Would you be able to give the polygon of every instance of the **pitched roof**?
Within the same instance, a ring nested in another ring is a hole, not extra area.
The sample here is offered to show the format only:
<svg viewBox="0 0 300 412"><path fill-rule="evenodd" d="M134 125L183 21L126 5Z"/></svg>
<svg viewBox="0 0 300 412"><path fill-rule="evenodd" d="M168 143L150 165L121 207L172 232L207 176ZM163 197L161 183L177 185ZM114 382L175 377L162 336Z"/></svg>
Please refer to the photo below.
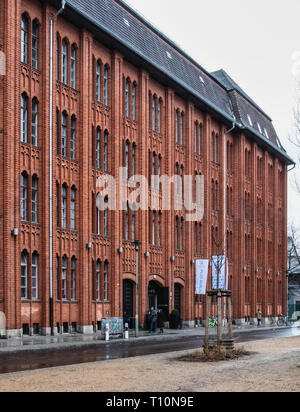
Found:
<svg viewBox="0 0 300 412"><path fill-rule="evenodd" d="M232 122L238 119L238 127L247 130L264 144L270 147L283 157L287 163L292 164L292 159L288 157L279 140L271 120L241 88L222 70L211 74L184 52L173 42L130 7L122 0L67 0L67 6L72 9L135 54L190 93L224 118ZM248 114L253 120L253 127L249 122ZM261 125L261 133L258 125Z"/></svg>

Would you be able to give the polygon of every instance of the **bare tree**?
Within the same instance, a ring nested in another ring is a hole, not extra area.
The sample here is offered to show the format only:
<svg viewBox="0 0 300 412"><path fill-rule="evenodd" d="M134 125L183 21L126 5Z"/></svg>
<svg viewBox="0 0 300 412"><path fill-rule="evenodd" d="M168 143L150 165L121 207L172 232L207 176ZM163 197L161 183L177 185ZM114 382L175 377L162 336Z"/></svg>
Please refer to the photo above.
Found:
<svg viewBox="0 0 300 412"><path fill-rule="evenodd" d="M296 103L294 111L294 130L293 135L289 137L289 141L297 148L297 164L300 165L300 80L297 85L297 90L296 94L297 96ZM298 193L300 194L300 183L299 179L295 176L294 181L295 186Z"/></svg>

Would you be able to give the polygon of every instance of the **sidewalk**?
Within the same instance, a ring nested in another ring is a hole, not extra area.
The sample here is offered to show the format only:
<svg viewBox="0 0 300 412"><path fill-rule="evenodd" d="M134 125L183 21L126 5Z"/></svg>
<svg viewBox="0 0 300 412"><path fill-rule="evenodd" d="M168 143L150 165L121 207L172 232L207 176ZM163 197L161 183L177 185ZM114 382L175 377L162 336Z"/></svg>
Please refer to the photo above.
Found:
<svg viewBox="0 0 300 412"><path fill-rule="evenodd" d="M28 352L54 350L69 350L82 348L92 346L103 345L131 343L141 342L150 339L155 340L173 340L185 337L205 336L205 327L199 327L197 328L184 328L180 330L165 329L163 335L158 332L150 334L148 331L140 330L138 339L135 336L135 331L131 329L129 340L122 338L111 337L110 341L106 342L103 335L99 332L92 335L72 334L65 334L52 337L48 336L25 336L21 338L7 339L0 339L0 355L16 353L17 352ZM261 327L245 325L246 326L233 327L233 333L260 330L287 329L286 327L279 328L276 326L261 326ZM212 328L209 332L213 333Z"/></svg>

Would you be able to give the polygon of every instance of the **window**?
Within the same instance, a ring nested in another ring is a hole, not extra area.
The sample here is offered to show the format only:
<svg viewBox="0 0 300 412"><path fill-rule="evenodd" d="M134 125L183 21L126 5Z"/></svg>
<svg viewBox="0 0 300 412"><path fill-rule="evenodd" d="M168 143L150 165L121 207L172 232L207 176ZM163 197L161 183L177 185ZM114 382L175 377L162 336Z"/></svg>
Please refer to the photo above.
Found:
<svg viewBox="0 0 300 412"><path fill-rule="evenodd" d="M61 290L60 273L60 261L59 256L56 256L56 278L57 296L57 300L60 300L61 298Z"/></svg>
<svg viewBox="0 0 300 412"><path fill-rule="evenodd" d="M28 62L28 19L26 15L24 14L22 15L21 26L21 62L25 64L29 63Z"/></svg>
<svg viewBox="0 0 300 412"><path fill-rule="evenodd" d="M155 131L156 129L156 99L155 95L152 99L152 130Z"/></svg>
<svg viewBox="0 0 300 412"><path fill-rule="evenodd" d="M219 136L213 132L212 134L211 141L211 158L212 162L217 163L219 163Z"/></svg>
<svg viewBox="0 0 300 412"><path fill-rule="evenodd" d="M96 99L100 104L101 98L101 65L100 61L97 61L96 66Z"/></svg>
<svg viewBox="0 0 300 412"><path fill-rule="evenodd" d="M96 168L100 169L101 157L101 131L99 127L97 127L96 134Z"/></svg>
<svg viewBox="0 0 300 412"><path fill-rule="evenodd" d="M132 120L135 121L136 119L136 85L137 84L133 83L132 90Z"/></svg>
<svg viewBox="0 0 300 412"><path fill-rule="evenodd" d="M261 135L262 133L262 131L261 126L259 122L257 122L257 126L260 133Z"/></svg>
<svg viewBox="0 0 300 412"><path fill-rule="evenodd" d="M35 19L32 24L32 66L34 69L38 69L38 30L39 30L37 21Z"/></svg>
<svg viewBox="0 0 300 412"><path fill-rule="evenodd" d="M108 264L107 260L104 264L104 274L103 272L104 278L104 301L108 301Z"/></svg>
<svg viewBox="0 0 300 412"><path fill-rule="evenodd" d="M21 96L21 142L26 143L28 142L28 127L27 129L28 123L28 99L26 94L24 92Z"/></svg>
<svg viewBox="0 0 300 412"><path fill-rule="evenodd" d="M76 259L74 256L71 260L71 300L74 301L76 300Z"/></svg>
<svg viewBox="0 0 300 412"><path fill-rule="evenodd" d="M100 260L97 260L96 267L96 290L95 297L97 301L100 301L101 299L101 264Z"/></svg>
<svg viewBox="0 0 300 412"><path fill-rule="evenodd" d="M61 135L61 155L64 157L68 156L67 155L67 116L66 112L63 112L62 116Z"/></svg>
<svg viewBox="0 0 300 412"><path fill-rule="evenodd" d="M67 186L64 184L62 187L61 212L61 220L62 228L66 229L67 227Z"/></svg>
<svg viewBox="0 0 300 412"><path fill-rule="evenodd" d="M31 202L32 208L31 206L32 218L32 222L34 223L38 223L38 178L35 176L33 176L32 181L32 195Z"/></svg>
<svg viewBox="0 0 300 412"><path fill-rule="evenodd" d="M68 64L67 66L68 58L68 44L66 40L63 40L62 45L62 84L63 82L66 86L67 85L68 77Z"/></svg>
<svg viewBox="0 0 300 412"><path fill-rule="evenodd" d="M21 183L20 194L20 198L21 206L20 204L21 220L23 221L27 221L28 217L27 203L28 199L28 175L24 171L21 175Z"/></svg>
<svg viewBox="0 0 300 412"><path fill-rule="evenodd" d="M132 176L134 176L135 175L136 165L135 166L136 158L136 146L133 142L132 149Z"/></svg>
<svg viewBox="0 0 300 412"><path fill-rule="evenodd" d="M178 126L179 121L178 117L179 115L178 111L176 111L175 116L175 141L177 145L179 141L178 128L179 124Z"/></svg>
<svg viewBox="0 0 300 412"><path fill-rule="evenodd" d="M126 176L128 179L129 175L129 151L130 145L129 141L126 141L125 148L125 168L127 169L126 172L127 176Z"/></svg>
<svg viewBox="0 0 300 412"><path fill-rule="evenodd" d="M158 104L158 117L157 121L158 119L157 130L160 135L161 133L161 105L162 107L161 99L159 99Z"/></svg>
<svg viewBox="0 0 300 412"><path fill-rule="evenodd" d="M60 39L58 35L57 34L56 41L56 80L58 81L60 78Z"/></svg>
<svg viewBox="0 0 300 412"><path fill-rule="evenodd" d="M71 87L74 89L76 89L76 57L77 53L76 46L74 45L72 45L71 52Z"/></svg>
<svg viewBox="0 0 300 412"><path fill-rule="evenodd" d="M71 123L71 133L70 148L70 152L71 158L72 160L76 160L76 120L75 116L72 116Z"/></svg>
<svg viewBox="0 0 300 412"><path fill-rule="evenodd" d="M184 113L181 113L180 120L180 144L183 145L184 141Z"/></svg>
<svg viewBox="0 0 300 412"><path fill-rule="evenodd" d="M26 251L23 251L21 255L21 299L28 299L28 255Z"/></svg>
<svg viewBox="0 0 300 412"><path fill-rule="evenodd" d="M195 152L197 155L201 155L201 148L202 130L202 126L197 122L195 122L194 129L194 134L195 148Z"/></svg>
<svg viewBox="0 0 300 412"><path fill-rule="evenodd" d="M160 246L161 246L161 226L162 214L163 213L159 212L158 217L157 234L158 235L157 238L157 245Z"/></svg>
<svg viewBox="0 0 300 412"><path fill-rule="evenodd" d="M76 228L76 188L74 187L72 187L71 192L71 197L70 214L70 226L71 230L75 230Z"/></svg>
<svg viewBox="0 0 300 412"><path fill-rule="evenodd" d="M104 102L105 106L108 106L108 96L109 78L109 70L107 66L105 66L104 71Z"/></svg>
<svg viewBox="0 0 300 412"><path fill-rule="evenodd" d="M38 255L35 251L32 256L32 271L31 275L32 291L32 299L38 300Z"/></svg>
<svg viewBox="0 0 300 412"><path fill-rule="evenodd" d="M129 239L129 207L127 202L127 204L125 214L125 240L128 241Z"/></svg>
<svg viewBox="0 0 300 412"><path fill-rule="evenodd" d="M32 101L32 145L37 147L38 143L38 102L36 98L35 97Z"/></svg>
<svg viewBox="0 0 300 412"><path fill-rule="evenodd" d="M104 171L108 172L108 132L109 131L105 130L104 135L104 139L103 156L103 167Z"/></svg>
<svg viewBox="0 0 300 412"><path fill-rule="evenodd" d="M130 84L129 86L129 81L127 78L125 86L125 115L128 119L129 117L129 102L130 98L129 94Z"/></svg>
<svg viewBox="0 0 300 412"><path fill-rule="evenodd" d="M247 115L248 121L250 126L253 127L253 123L251 118L249 114Z"/></svg>
<svg viewBox="0 0 300 412"><path fill-rule="evenodd" d="M108 197L106 196L104 200L104 205L103 218L104 220L103 225L104 231L103 229L103 234L104 236L108 236Z"/></svg>
<svg viewBox="0 0 300 412"><path fill-rule="evenodd" d="M68 259L65 255L62 260L61 285L61 298L64 300L68 299L67 298L67 279L68 263Z"/></svg>

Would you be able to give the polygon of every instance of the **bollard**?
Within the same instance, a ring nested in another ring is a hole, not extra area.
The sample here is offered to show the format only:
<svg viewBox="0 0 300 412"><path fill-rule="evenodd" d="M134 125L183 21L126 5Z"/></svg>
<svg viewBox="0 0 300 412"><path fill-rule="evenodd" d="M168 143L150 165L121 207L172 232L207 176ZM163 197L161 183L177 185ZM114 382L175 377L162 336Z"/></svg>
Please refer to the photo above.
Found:
<svg viewBox="0 0 300 412"><path fill-rule="evenodd" d="M125 339L129 339L129 327L128 323L125 323Z"/></svg>
<svg viewBox="0 0 300 412"><path fill-rule="evenodd" d="M109 341L109 323L106 323L105 336L105 341Z"/></svg>

